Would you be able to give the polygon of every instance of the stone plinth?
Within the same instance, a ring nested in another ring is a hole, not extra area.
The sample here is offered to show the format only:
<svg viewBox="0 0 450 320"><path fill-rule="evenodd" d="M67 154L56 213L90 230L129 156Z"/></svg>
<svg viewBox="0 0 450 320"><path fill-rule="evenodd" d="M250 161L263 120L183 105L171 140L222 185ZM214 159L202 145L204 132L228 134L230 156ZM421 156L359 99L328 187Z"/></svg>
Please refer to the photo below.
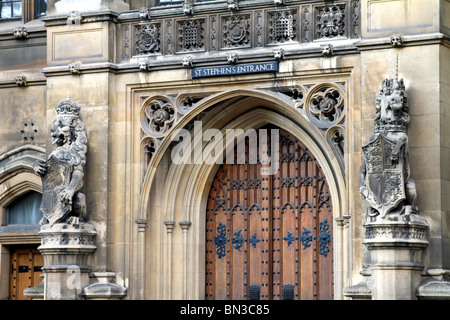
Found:
<svg viewBox="0 0 450 320"><path fill-rule="evenodd" d="M83 297L87 300L119 300L123 299L126 295L127 291L125 287L119 285L113 282L115 278L115 272L92 272L89 277L95 281L87 287L83 288L82 293Z"/></svg>
<svg viewBox="0 0 450 320"><path fill-rule="evenodd" d="M89 274L93 268L90 265L90 258L96 249L94 240L96 233L92 225L85 223L74 225L63 223L52 225L42 225L40 233L42 238L41 245L38 249L42 254L44 258L44 264L43 271L45 275L44 280L44 300L79 300L83 299L81 293L82 288L89 284Z"/></svg>
<svg viewBox="0 0 450 320"><path fill-rule="evenodd" d="M422 260L423 249L428 245L427 236L427 225L423 219L415 221L396 221L384 220L378 219L382 221L369 222L364 225L365 229L365 238L363 242L368 248L370 252L373 288L372 295L372 300L412 300L416 299L416 289L421 280L421 272L424 267Z"/></svg>
<svg viewBox="0 0 450 320"><path fill-rule="evenodd" d="M44 298L44 291L45 287L44 280L44 274L41 274L41 278L43 278L43 279L39 285L35 287L27 288L24 291L24 295L32 300L43 300Z"/></svg>

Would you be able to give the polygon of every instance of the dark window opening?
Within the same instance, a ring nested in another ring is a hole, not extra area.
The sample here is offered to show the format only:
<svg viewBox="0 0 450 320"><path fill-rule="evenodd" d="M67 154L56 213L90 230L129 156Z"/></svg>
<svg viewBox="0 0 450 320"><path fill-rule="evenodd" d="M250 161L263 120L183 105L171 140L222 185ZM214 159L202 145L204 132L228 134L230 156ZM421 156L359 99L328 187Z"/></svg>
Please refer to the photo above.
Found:
<svg viewBox="0 0 450 320"><path fill-rule="evenodd" d="M162 5L177 4L183 3L183 1L181 0L158 0L158 5Z"/></svg>
<svg viewBox="0 0 450 320"><path fill-rule="evenodd" d="M7 207L6 212L6 222L8 225L19 224L38 224L41 219L43 218L43 214L40 208L42 197L41 193L35 192L29 192L22 196L17 199Z"/></svg>
<svg viewBox="0 0 450 320"><path fill-rule="evenodd" d="M8 0L0 0L0 20L13 20L20 19L22 16L22 1Z"/></svg>
<svg viewBox="0 0 450 320"><path fill-rule="evenodd" d="M35 18L37 19L41 17L46 15L47 9L47 0L35 0Z"/></svg>

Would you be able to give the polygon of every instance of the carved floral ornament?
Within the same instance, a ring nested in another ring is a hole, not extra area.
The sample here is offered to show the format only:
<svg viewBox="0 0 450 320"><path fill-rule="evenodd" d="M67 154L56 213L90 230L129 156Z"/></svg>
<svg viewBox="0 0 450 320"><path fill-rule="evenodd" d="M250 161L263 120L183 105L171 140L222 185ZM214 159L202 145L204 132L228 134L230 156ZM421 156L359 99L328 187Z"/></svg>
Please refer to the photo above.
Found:
<svg viewBox="0 0 450 320"><path fill-rule="evenodd" d="M167 97L154 97L144 103L141 112L141 123L143 131L147 134L153 136L162 136L169 132L174 124L176 116L176 111L173 102Z"/></svg>
<svg viewBox="0 0 450 320"><path fill-rule="evenodd" d="M325 140L338 158L343 160L345 137L345 115L346 111L345 94L345 84L336 82L298 85L292 88L281 90L279 94L290 101L292 107L305 117L322 133ZM141 128L144 134L142 149L149 162L162 140L172 129L179 120L194 109L207 97L215 94L218 92L186 92L173 95L161 95L148 97L142 104L141 111Z"/></svg>

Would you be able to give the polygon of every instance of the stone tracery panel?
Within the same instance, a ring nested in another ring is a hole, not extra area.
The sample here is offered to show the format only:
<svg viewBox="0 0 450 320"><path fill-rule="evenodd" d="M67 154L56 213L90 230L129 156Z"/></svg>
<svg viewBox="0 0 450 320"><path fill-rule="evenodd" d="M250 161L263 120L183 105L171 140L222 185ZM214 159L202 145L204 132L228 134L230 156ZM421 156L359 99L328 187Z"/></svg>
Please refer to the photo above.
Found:
<svg viewBox="0 0 450 320"><path fill-rule="evenodd" d="M249 47L251 44L251 18L250 14L246 14L242 15L238 15L222 16L222 48L226 48Z"/></svg>
<svg viewBox="0 0 450 320"><path fill-rule="evenodd" d="M316 22L316 39L325 38L332 38L341 37L345 35L346 31L346 3L328 6L317 7L315 8Z"/></svg>
<svg viewBox="0 0 450 320"><path fill-rule="evenodd" d="M198 52L211 52L223 49L244 49L285 44L310 43L317 40L354 39L359 37L360 27L360 0L344 0L331 3L321 1L304 3L300 1L276 6L268 6L264 8L251 6L230 11L218 6L215 10L202 10L200 16L195 9L190 15L167 13L160 9L154 12L149 8L152 19L138 20L130 23L130 20L124 21L124 25L131 25L129 29L135 31L134 40L131 44L127 31L128 26L124 27L122 59L126 60L131 58L128 54L131 50L131 55L151 55L156 53L164 55L172 55L177 53Z"/></svg>
<svg viewBox="0 0 450 320"><path fill-rule="evenodd" d="M344 171L345 136L346 128L346 82L327 82L325 83L310 83L298 84L291 88L280 89L278 94L289 100L293 107L314 125L323 136L324 141L330 147L341 167ZM162 140L169 134L176 123L198 106L204 99L217 93L217 91L201 92L186 91L174 94L152 96L143 101L141 108L141 127L143 135L142 151L145 158L149 162Z"/></svg>
<svg viewBox="0 0 450 320"><path fill-rule="evenodd" d="M205 34L206 22L204 18L199 19L185 20L177 21L177 52L198 51L203 51L205 48Z"/></svg>
<svg viewBox="0 0 450 320"><path fill-rule="evenodd" d="M168 97L162 96L157 96L159 97L154 97L149 100L145 102L141 110L141 126L143 131L148 135L157 137L162 136L169 132L173 126L175 122L176 118L176 111L173 102Z"/></svg>
<svg viewBox="0 0 450 320"><path fill-rule="evenodd" d="M144 24L140 24L135 27L135 51L136 55L156 54L161 52L161 35L160 37L161 29L161 23L146 23Z"/></svg>

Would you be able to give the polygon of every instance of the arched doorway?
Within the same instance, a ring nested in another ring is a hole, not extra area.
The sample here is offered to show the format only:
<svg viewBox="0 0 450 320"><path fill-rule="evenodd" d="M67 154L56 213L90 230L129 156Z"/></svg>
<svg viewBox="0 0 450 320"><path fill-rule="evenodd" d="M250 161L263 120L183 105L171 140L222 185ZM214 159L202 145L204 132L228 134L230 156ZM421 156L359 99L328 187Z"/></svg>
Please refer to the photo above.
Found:
<svg viewBox="0 0 450 320"><path fill-rule="evenodd" d="M311 151L300 141L287 131L279 129L279 171L273 175L261 175L262 163L248 160L252 153L247 140L245 149L236 152L245 152L245 163L222 164L218 170L210 189L206 212L206 262L205 299L333 299L333 236L332 231L333 219L332 204L326 177Z"/></svg>

